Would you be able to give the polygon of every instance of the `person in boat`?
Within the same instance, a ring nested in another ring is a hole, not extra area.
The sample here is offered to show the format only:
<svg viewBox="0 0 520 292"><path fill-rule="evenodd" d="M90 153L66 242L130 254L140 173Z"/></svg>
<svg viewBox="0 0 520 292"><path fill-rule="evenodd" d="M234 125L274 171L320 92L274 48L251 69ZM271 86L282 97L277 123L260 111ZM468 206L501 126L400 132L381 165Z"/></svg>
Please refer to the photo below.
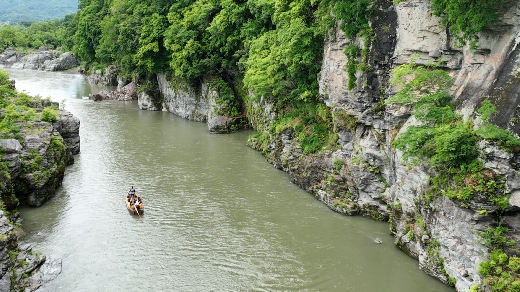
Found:
<svg viewBox="0 0 520 292"><path fill-rule="evenodd" d="M133 202L133 201L135 198L136 191L134 187L132 185L130 189L128 192L128 197L129 197L131 202Z"/></svg>
<svg viewBox="0 0 520 292"><path fill-rule="evenodd" d="M134 206L137 211L139 208L140 202L138 197L135 201Z"/></svg>

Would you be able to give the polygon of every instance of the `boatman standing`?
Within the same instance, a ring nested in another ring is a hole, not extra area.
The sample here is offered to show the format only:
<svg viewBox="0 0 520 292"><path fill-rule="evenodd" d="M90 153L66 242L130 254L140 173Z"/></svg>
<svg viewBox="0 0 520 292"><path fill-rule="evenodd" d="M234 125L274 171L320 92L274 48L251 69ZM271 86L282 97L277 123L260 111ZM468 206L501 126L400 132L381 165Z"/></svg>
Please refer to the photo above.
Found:
<svg viewBox="0 0 520 292"><path fill-rule="evenodd" d="M130 189L128 192L128 194L130 198L131 202L133 202L135 198L135 195L136 191L132 185Z"/></svg>

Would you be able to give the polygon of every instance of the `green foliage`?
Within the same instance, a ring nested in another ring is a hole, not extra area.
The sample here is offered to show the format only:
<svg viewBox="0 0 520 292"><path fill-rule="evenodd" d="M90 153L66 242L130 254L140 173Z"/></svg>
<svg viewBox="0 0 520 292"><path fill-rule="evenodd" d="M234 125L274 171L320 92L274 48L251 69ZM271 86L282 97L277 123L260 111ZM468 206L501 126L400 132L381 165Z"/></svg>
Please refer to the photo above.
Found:
<svg viewBox="0 0 520 292"><path fill-rule="evenodd" d="M436 68L437 64L432 64L428 67L422 66L418 66L412 63L402 65L396 68L391 71L391 83L399 88L398 92L386 102L393 103L415 105L414 110L423 111L428 111L433 107L446 107L451 102L451 97L448 93L453 81L449 74L441 69ZM428 120L433 119L433 122L444 122L441 115L434 118L424 117ZM408 77L412 77L411 81Z"/></svg>
<svg viewBox="0 0 520 292"><path fill-rule="evenodd" d="M298 11L301 7L295 5L288 12L280 12L281 16L276 30L268 31L252 41L248 59L245 63L246 67L244 82L246 88L253 90L257 97L263 96L272 99L277 98L279 107L288 104L291 100L316 101L318 96L318 88L317 75L321 67L321 59L323 48L323 34L318 28L307 24L305 15L299 15ZM307 1L299 1L298 5L308 5L312 7ZM294 18L284 19L293 15L294 13Z"/></svg>
<svg viewBox="0 0 520 292"><path fill-rule="evenodd" d="M504 7L507 2L506 0L495 0L491 1L487 0L432 0L431 7L435 16L440 16L444 25L448 28L460 45L464 45L468 40L473 48L478 38L477 34L486 28L495 23L499 16L499 11Z"/></svg>
<svg viewBox="0 0 520 292"><path fill-rule="evenodd" d="M74 37L74 45L73 50L80 59L87 62L93 62L95 59L96 49L99 44L101 33L100 23L106 13L106 9L103 10L103 0L97 0L87 1L85 0L80 2L80 10L78 13L78 22Z"/></svg>
<svg viewBox="0 0 520 292"><path fill-rule="evenodd" d="M10 84L9 77L9 75L4 70L0 69L0 86L5 86Z"/></svg>
<svg viewBox="0 0 520 292"><path fill-rule="evenodd" d="M443 125L436 128L438 132L434 137L435 143L434 153L431 157L431 163L438 168L465 165L477 158L479 152L476 146L476 137L473 132L471 127L471 123L465 123L460 126Z"/></svg>
<svg viewBox="0 0 520 292"><path fill-rule="evenodd" d="M503 234L508 232L509 228L499 225L495 228L489 227L479 235L480 243L493 250L501 249L505 246L507 242L507 238Z"/></svg>
<svg viewBox="0 0 520 292"><path fill-rule="evenodd" d="M497 112L496 106L493 105L489 99L485 99L482 103L480 108L476 111L480 114L482 120L486 122L488 121L491 116L492 115Z"/></svg>
<svg viewBox="0 0 520 292"><path fill-rule="evenodd" d="M26 25L17 24L9 25L0 25L0 50L4 50L9 47L36 49L43 46L52 49L59 47L70 50L72 46L71 42L72 40L71 36L74 34L75 19L75 15L71 15L59 20L51 20L47 21L26 23Z"/></svg>
<svg viewBox="0 0 520 292"><path fill-rule="evenodd" d="M340 28L344 31L347 38L352 38L356 36L361 32L369 29L369 22L374 10L375 1L371 0L346 0L340 1L326 0L322 2L332 4L332 13L337 20L341 20Z"/></svg>
<svg viewBox="0 0 520 292"><path fill-rule="evenodd" d="M57 121L58 114L57 111L49 107L45 107L42 112L41 115L41 120L46 122L53 123Z"/></svg>
<svg viewBox="0 0 520 292"><path fill-rule="evenodd" d="M301 147L306 154L314 153L322 149L325 145L325 141L327 141L329 136L332 122L331 119L331 115L326 105L322 104L314 105L300 102L289 108L284 113L273 125L270 131L275 134L279 134L288 129L292 129L295 133L301 143Z"/></svg>
<svg viewBox="0 0 520 292"><path fill-rule="evenodd" d="M492 291L505 292L520 291L520 278L518 272L518 267L519 258L514 256L510 257L500 249L491 250L489 261L481 262L479 266L479 273L484 276L483 283L492 287Z"/></svg>
<svg viewBox="0 0 520 292"><path fill-rule="evenodd" d="M38 116L36 108L41 108L45 100L43 100L38 96L34 97L22 92L17 92L14 88L10 88L8 76L6 73L0 70L0 107L2 110L2 114L0 114L0 139L11 139L9 138L21 139L20 132L22 127L33 128L33 122L36 121ZM42 120L50 122L56 122L58 114L56 105L52 105L44 108L40 116Z"/></svg>
<svg viewBox="0 0 520 292"><path fill-rule="evenodd" d="M515 151L520 151L520 139L513 134L509 131L505 129L500 128L493 124L485 123L482 127L476 130L476 134L485 139L488 140L497 142L499 146L508 151L514 152Z"/></svg>
<svg viewBox="0 0 520 292"><path fill-rule="evenodd" d="M341 169L345 164L345 161L341 159L335 159L334 162L334 173L339 174L339 173Z"/></svg>
<svg viewBox="0 0 520 292"><path fill-rule="evenodd" d="M57 136L51 136L51 140L50 147L49 147L54 154L54 155L58 156L62 156L60 155L63 154L66 149L66 147L64 143L62 138Z"/></svg>
<svg viewBox="0 0 520 292"><path fill-rule="evenodd" d="M359 54L359 49L356 45L352 44L345 48L344 52L347 57L347 65L348 85L348 89L351 90L355 88L357 79L356 77L357 65L358 63L357 58Z"/></svg>
<svg viewBox="0 0 520 292"><path fill-rule="evenodd" d="M23 47L27 46L27 42L25 34L21 33L22 28L19 26L4 25L0 25L0 39L2 40L0 43L0 48L2 51L9 47Z"/></svg>
<svg viewBox="0 0 520 292"><path fill-rule="evenodd" d="M7 162L0 162L0 193L6 193L5 190L7 186L7 182L11 180L11 174L9 170L9 163Z"/></svg>
<svg viewBox="0 0 520 292"><path fill-rule="evenodd" d="M476 130L476 134L482 138L487 140L494 141L502 148L507 151L513 152L516 151L520 151L520 139L508 130L500 128L495 125L490 123L489 120L492 115L496 113L496 106L491 103L490 99L485 99L482 103L480 108L478 109L478 113L480 114L483 124L480 128Z"/></svg>
<svg viewBox="0 0 520 292"><path fill-rule="evenodd" d="M9 257L12 263L15 263L18 256L19 252L18 250L10 250L8 251Z"/></svg>
<svg viewBox="0 0 520 292"><path fill-rule="evenodd" d="M215 99L217 106L216 111L215 109L216 114L225 116L234 117L240 115L241 111L241 99L237 96L235 94L231 87L223 80L218 78L214 78L209 82L210 88L218 92L218 98Z"/></svg>
<svg viewBox="0 0 520 292"><path fill-rule="evenodd" d="M478 155L478 150L476 146L476 136L473 132L470 123L459 123L457 124L441 124L436 127L422 126L412 126L394 142L394 146L404 152L403 158L406 160L411 157L420 158L428 158L430 163L439 169L457 167L471 163Z"/></svg>
<svg viewBox="0 0 520 292"><path fill-rule="evenodd" d="M5 109L4 114L0 121L0 131L4 137L10 133L15 133L20 131L19 126L16 122L22 122L33 121L36 115L36 111L23 105L17 105L11 102Z"/></svg>
<svg viewBox="0 0 520 292"><path fill-rule="evenodd" d="M156 72L162 69L165 66L164 57L165 51L162 47L163 34L167 26L167 21L166 16L153 13L150 17L146 17L143 21L143 26L141 29L141 34L139 40L139 48L135 56L137 62L137 66L140 66L144 68L145 72L150 73Z"/></svg>
<svg viewBox="0 0 520 292"><path fill-rule="evenodd" d="M398 87L397 93L386 102L413 106L413 114L420 124L410 126L393 142L393 146L402 151L404 161L413 158L412 163L426 162L436 170L436 175L431 177L430 188L426 193L430 200L439 195L464 202L470 201L476 193L485 195L494 205L503 210L508 207L508 194L506 194L503 179L484 168L483 164L478 159L479 151L476 142L481 138L492 140L500 137L499 143L511 147L516 147L518 139L515 140L513 135L507 131L485 122L483 127L475 131L471 120L463 121L461 117L455 113L448 91L452 81L448 74L442 70L436 69L435 65L427 67L417 66L412 63L400 66L392 71L392 84ZM479 112L485 121L496 110L489 102L485 101Z"/></svg>
<svg viewBox="0 0 520 292"><path fill-rule="evenodd" d="M513 256L509 258L508 268L512 270L512 271L516 273L520 272L520 258L515 256Z"/></svg>

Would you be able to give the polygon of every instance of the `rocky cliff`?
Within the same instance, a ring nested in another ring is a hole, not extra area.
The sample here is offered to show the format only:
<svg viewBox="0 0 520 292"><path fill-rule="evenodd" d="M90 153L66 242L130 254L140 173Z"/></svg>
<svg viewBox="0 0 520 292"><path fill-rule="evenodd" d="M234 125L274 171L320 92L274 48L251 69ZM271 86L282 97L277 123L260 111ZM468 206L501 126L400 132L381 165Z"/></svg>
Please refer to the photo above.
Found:
<svg viewBox="0 0 520 292"><path fill-rule="evenodd" d="M403 159L402 153L393 148L391 142L409 125L410 108L381 103L396 90L388 82L390 69L411 61L412 55L417 65L444 59L443 66L455 79L453 90L458 106L457 110L468 118L474 116L476 109L485 97L489 97L497 106L500 114L496 116L495 122L518 133L516 122L518 115L518 85L516 73L518 65L518 43L520 7L517 3L504 14L499 24L482 33L476 49L457 48L437 18L431 14L429 1L405 1L395 7L390 1L380 1L372 26L377 38L371 43L368 63L372 70L368 72L357 72L357 87L348 91L347 58L343 52L351 42L363 46L362 40L347 40L341 30L336 29L326 42L320 80L320 92L333 113L335 129L340 139L341 149L322 153L318 156L302 157L296 138L288 132L273 140L266 154L273 163L291 174L293 180L336 211L348 214L360 214L383 220L390 220L392 233L395 237L397 246L419 260L420 267L426 272L455 287L460 291L467 291L473 286L482 282L478 271L480 263L488 259L489 249L481 244L480 233L490 226L497 226L499 218L493 212L497 210L486 198L475 198L466 205L442 196L424 203L431 173L426 165L409 166ZM491 172L504 178L505 192L511 194L508 211L502 218L509 226L508 239L518 240L518 196L519 192L518 153L507 152L483 141L480 146L480 158Z"/></svg>
<svg viewBox="0 0 520 292"><path fill-rule="evenodd" d="M241 112L236 116L231 116L224 114L225 110L229 107L226 103L222 101L219 90L213 85L210 79L206 79L198 86L194 86L180 80L169 80L164 73L155 74L150 80L146 80L142 83L138 81L126 82L117 78L117 71L114 67L110 66L102 73L100 69L87 77L90 83L109 85L117 84L117 89L112 91L104 90L100 92L89 95L89 99L96 101L109 100L137 100L139 108L143 110L160 111L166 111L189 120L201 122L207 122L209 133L228 133L249 127L246 116Z"/></svg>
<svg viewBox="0 0 520 292"><path fill-rule="evenodd" d="M73 163L73 155L80 152L79 120L67 111L58 109L58 104L45 100L30 97L24 94L16 94L12 84L1 84L4 95L4 103L8 99L12 104L0 109L0 115L2 119L2 127L0 143L0 203L1 207L0 218L0 291L34 291L44 283L54 278L61 270L61 260L47 262L45 257L40 253L33 251L31 246L26 244L22 245L18 242L20 224L16 207L21 203L31 206L39 206L54 196L57 187L61 184L66 166Z"/></svg>
<svg viewBox="0 0 520 292"><path fill-rule="evenodd" d="M58 120L53 123L38 120L29 122L21 128L19 138L4 139L0 140L0 146L3 152L2 161L7 167L7 172L3 173L1 182L3 203L9 209L17 204L16 200L31 206L41 206L44 202L53 197L56 189L61 183L66 165L73 163L72 154L79 154L79 120L67 111L61 110ZM14 200L14 205L7 201L10 197Z"/></svg>
<svg viewBox="0 0 520 292"><path fill-rule="evenodd" d="M392 143L415 119L410 118L411 108L384 103L396 91L389 82L390 70L401 64L409 63L413 56L415 64L425 64L443 59L441 67L455 79L452 91L457 104L457 110L467 118L475 117L477 109L485 98L489 98L497 107L499 112L494 119L495 123L518 134L519 88L518 78L520 30L520 4L516 3L505 12L498 24L481 33L476 49L458 48L447 31L430 10L430 0L411 0L395 5L390 1L379 1L371 25L376 37L369 45L368 62L370 70L357 72L356 88L348 90L347 57L343 52L351 43L363 47L366 42L362 39L348 40L337 26L326 39L322 69L319 79L322 98L333 114L334 129L339 138L340 149L324 151L317 155L305 156L298 140L292 131L286 130L278 136L272 136L266 150L256 139L250 139L250 145L262 151L275 166L289 173L293 181L337 212L353 215L358 214L390 222L390 231L395 237L395 244L413 257L418 259L421 269L444 282L455 286L458 291L466 291L479 285L483 290L487 289L479 272L479 264L489 258L490 249L483 244L481 232L498 226L500 222L508 227L507 240L519 241L519 198L520 192L519 153L505 151L493 143L483 141L479 143L480 157L491 176L501 177L504 185L503 193L510 195L509 208L499 216L495 206L483 195L465 203L442 196L426 200L432 173L427 164L411 165L404 160L402 153L393 147ZM271 104L261 103L253 106L252 124L258 129L268 129L276 115ZM507 251L510 256L518 255L518 249L512 248Z"/></svg>

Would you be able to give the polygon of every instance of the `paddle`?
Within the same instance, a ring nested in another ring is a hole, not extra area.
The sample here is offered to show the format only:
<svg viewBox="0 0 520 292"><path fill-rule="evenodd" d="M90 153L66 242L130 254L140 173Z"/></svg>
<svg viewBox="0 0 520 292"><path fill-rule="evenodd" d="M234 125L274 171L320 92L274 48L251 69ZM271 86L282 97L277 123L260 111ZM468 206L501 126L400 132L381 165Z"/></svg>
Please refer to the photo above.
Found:
<svg viewBox="0 0 520 292"><path fill-rule="evenodd" d="M138 205L134 205L134 208L139 217L140 218L141 218L139 213L138 210Z"/></svg>
<svg viewBox="0 0 520 292"><path fill-rule="evenodd" d="M139 204L132 204L134 205L134 209L137 214L137 216L138 214L140 219L141 218L141 214L139 214L139 210L138 211L139 207Z"/></svg>

